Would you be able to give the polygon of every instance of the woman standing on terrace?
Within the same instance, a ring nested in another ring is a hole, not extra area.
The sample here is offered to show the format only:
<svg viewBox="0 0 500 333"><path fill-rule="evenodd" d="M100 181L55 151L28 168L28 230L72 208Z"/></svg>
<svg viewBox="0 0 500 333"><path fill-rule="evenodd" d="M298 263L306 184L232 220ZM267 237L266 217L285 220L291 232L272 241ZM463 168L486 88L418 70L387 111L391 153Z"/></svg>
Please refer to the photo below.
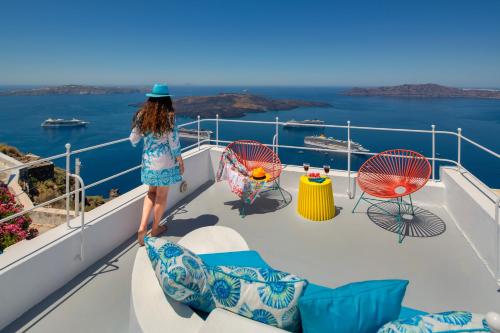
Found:
<svg viewBox="0 0 500 333"><path fill-rule="evenodd" d="M170 93L167 85L155 84L151 93L146 94L148 99L134 117L130 137L131 144L135 146L144 138L144 145L142 159L141 181L150 187L144 200L142 216L138 232L138 241L140 245L144 245L144 238L147 232L147 225L152 209L154 218L151 235L156 236L162 233L168 228L164 225L160 225L160 221L166 206L169 186L181 181L184 170L184 165L181 153L177 127L175 123L174 110Z"/></svg>

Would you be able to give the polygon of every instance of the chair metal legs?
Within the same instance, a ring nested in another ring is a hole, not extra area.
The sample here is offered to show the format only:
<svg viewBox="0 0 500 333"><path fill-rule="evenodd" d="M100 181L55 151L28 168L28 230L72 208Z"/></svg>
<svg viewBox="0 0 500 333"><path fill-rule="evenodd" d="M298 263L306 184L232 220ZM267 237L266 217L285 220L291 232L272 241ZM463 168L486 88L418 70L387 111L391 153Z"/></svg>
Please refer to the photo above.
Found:
<svg viewBox="0 0 500 333"><path fill-rule="evenodd" d="M286 198L282 188L281 187L279 181L279 179L276 179L271 186L263 189L256 194L256 196L258 196L262 193L269 191L276 190L278 190L281 195L283 199L284 204L286 205L289 203ZM242 198L242 205L240 209L239 208L240 215L243 219L246 215L246 209L248 204L244 201L246 200Z"/></svg>
<svg viewBox="0 0 500 333"><path fill-rule="evenodd" d="M355 210L359 204L362 199L365 200L367 200L363 198L365 194L365 192L362 192L362 193L360 197L356 203L353 209L352 208L352 213L355 213Z"/></svg>
<svg viewBox="0 0 500 333"><path fill-rule="evenodd" d="M240 215L240 217L244 218L246 215L246 204L244 200L242 200L242 205L239 211Z"/></svg>
<svg viewBox="0 0 500 333"><path fill-rule="evenodd" d="M363 192L358 200L352 209L352 213L354 213L359 204L361 200L363 200L373 205L376 205L378 209L382 211L382 215L383 214L395 217L397 221L400 226L398 232L398 242L401 244L406 236L406 230L407 226L403 216L405 215L408 207L412 216L416 216L415 215L411 194L408 195L409 199L409 202L405 201L402 197L398 197L393 199L385 200L378 199L374 198L365 198L365 192ZM383 203L387 203L388 202L393 203L397 205L397 214L389 211L383 207Z"/></svg>
<svg viewBox="0 0 500 333"><path fill-rule="evenodd" d="M398 234L398 242L401 244L405 236L404 233L404 228L405 224L402 217L401 210L401 206L400 201L401 203L403 202L402 197L398 197L400 198L396 198L396 200L398 207L398 213L396 216L397 221L400 226Z"/></svg>
<svg viewBox="0 0 500 333"><path fill-rule="evenodd" d="M277 189L278 189L282 197L285 204L289 204L288 203L286 199L282 189L280 185L279 180L275 180L274 186L275 184L276 188Z"/></svg>

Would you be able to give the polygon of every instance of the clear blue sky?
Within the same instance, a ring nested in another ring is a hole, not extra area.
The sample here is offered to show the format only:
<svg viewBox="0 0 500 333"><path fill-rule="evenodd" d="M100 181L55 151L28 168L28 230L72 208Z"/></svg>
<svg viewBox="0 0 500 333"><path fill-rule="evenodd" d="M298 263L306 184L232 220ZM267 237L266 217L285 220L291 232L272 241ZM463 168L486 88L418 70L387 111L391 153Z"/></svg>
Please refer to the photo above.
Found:
<svg viewBox="0 0 500 333"><path fill-rule="evenodd" d="M222 85L371 85L432 82L450 85L474 87L500 87L500 0L467 1L449 0L284 1L188 1L139 1L48 1L30 0L26 1L3 1L0 8L0 84L54 84L75 83L98 84L148 84L159 80L175 84Z"/></svg>

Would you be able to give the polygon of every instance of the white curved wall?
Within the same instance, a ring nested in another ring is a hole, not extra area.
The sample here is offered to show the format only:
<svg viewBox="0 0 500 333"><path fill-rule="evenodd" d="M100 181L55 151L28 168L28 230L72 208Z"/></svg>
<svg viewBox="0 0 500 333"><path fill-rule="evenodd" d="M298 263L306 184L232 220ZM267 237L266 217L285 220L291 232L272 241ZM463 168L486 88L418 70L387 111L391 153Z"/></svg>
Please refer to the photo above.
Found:
<svg viewBox="0 0 500 333"><path fill-rule="evenodd" d="M79 218L71 221L72 230L63 225L59 226L30 241L24 241L10 247L0 256L0 330L33 306L67 283L77 275L136 233L142 209L142 200L147 190L146 186L141 186L99 207L85 215L86 225L84 236L84 261L79 260L80 248ZM169 195L168 209L208 181L212 181L214 175L208 149L204 147L201 151L193 150L183 154L185 161L185 177L188 181L188 192L180 193L178 185L172 188Z"/></svg>

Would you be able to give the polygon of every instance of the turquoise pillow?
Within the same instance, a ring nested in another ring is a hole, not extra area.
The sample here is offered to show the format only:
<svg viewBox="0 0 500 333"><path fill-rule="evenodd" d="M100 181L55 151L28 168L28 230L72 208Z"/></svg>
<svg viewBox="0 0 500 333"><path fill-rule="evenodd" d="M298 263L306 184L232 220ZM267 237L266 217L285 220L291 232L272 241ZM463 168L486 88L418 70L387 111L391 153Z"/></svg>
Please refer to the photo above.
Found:
<svg viewBox="0 0 500 333"><path fill-rule="evenodd" d="M293 332L297 332L300 327L298 301L307 285L307 281L291 274L266 268L239 267L229 266L206 266L208 284L216 306L241 315L250 319Z"/></svg>
<svg viewBox="0 0 500 333"><path fill-rule="evenodd" d="M427 315L428 313L423 311L407 307L402 306L401 311L399 315L398 319L405 319L413 317L419 315Z"/></svg>
<svg viewBox="0 0 500 333"><path fill-rule="evenodd" d="M440 313L424 315L420 315L410 318L393 321L386 324L377 332L379 333L405 333L409 332L416 333L442 333L475 332L490 332L484 316L463 311L452 311Z"/></svg>
<svg viewBox="0 0 500 333"><path fill-rule="evenodd" d="M335 289L318 288L316 292L306 293L299 301L300 314L304 333L334 332L339 333L371 333L375 332L386 323L397 319L401 309L401 304L409 281L403 280L375 280L348 284Z"/></svg>
<svg viewBox="0 0 500 333"><path fill-rule="evenodd" d="M270 268L268 264L261 257L258 252L249 250L247 251L241 251L218 253L203 254L199 255L205 264L209 266L232 266L247 267L266 268Z"/></svg>
<svg viewBox="0 0 500 333"><path fill-rule="evenodd" d="M188 305L194 309L209 312L215 308L208 286L204 269L204 264L200 257L189 250L179 245L162 238L150 237L145 237L145 247L158 280L165 294L175 300Z"/></svg>

